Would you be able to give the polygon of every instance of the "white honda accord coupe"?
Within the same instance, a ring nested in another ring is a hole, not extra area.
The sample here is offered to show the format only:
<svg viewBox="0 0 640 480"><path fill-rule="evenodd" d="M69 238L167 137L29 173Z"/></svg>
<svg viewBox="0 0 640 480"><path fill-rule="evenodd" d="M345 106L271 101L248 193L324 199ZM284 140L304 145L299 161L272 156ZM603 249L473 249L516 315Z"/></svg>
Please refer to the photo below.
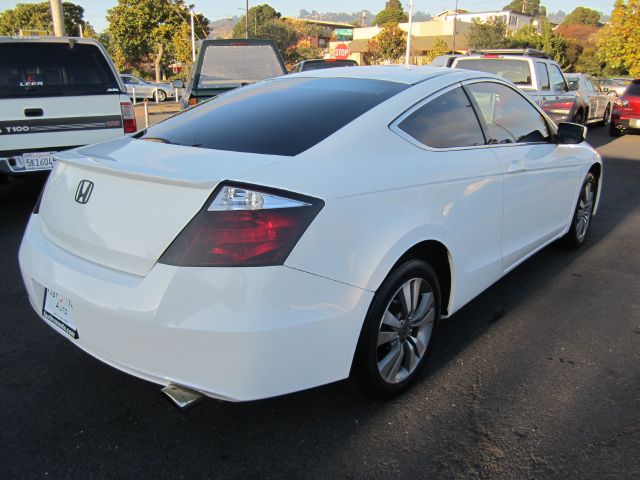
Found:
<svg viewBox="0 0 640 480"><path fill-rule="evenodd" d="M20 250L20 265L31 304L44 321L80 348L115 368L173 389L173 393L243 401L281 395L354 376L375 396L391 396L411 385L425 365L439 320L452 314L531 255L556 240L574 248L583 243L597 208L603 171L600 156L586 143L584 126L554 123L534 104L508 81L480 72L397 66L310 71L266 81L227 93L125 138L56 154L57 161L30 220Z"/></svg>

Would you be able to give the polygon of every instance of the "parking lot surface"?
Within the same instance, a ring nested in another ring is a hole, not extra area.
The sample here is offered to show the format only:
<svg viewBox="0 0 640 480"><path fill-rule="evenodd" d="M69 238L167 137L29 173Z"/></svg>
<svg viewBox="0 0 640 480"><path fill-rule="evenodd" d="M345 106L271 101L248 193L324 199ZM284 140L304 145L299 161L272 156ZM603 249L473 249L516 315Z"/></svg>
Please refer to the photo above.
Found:
<svg viewBox="0 0 640 480"><path fill-rule="evenodd" d="M182 413L163 398L157 386L116 371L80 351L38 319L28 303L17 264L17 252L26 221L42 185L42 179L14 180L0 188L2 223L0 233L0 318L4 327L0 339L0 468L2 478L279 478L598 478L640 478L640 181L640 135L611 139L604 128L591 129L589 138L606 159L602 203L585 246L574 252L548 247L487 290L449 320L442 322L430 364L414 389L391 402L372 401L347 381L279 398L242 404L206 400Z"/></svg>

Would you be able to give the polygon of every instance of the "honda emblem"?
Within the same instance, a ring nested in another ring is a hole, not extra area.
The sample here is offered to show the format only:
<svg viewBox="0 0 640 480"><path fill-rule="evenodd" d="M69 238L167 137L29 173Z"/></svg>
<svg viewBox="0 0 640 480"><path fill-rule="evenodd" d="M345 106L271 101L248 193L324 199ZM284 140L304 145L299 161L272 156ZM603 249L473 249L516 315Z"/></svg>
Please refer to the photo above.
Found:
<svg viewBox="0 0 640 480"><path fill-rule="evenodd" d="M75 196L75 201L81 204L85 204L89 201L92 191L94 187L94 183L88 180L82 180L78 185Z"/></svg>

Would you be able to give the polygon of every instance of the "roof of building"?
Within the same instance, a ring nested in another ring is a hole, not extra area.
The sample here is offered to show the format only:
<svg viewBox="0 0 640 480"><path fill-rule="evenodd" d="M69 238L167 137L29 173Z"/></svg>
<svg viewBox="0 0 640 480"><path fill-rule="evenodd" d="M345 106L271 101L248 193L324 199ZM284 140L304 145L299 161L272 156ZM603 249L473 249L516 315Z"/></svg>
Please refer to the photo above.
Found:
<svg viewBox="0 0 640 480"><path fill-rule="evenodd" d="M315 24L317 25L336 28L347 28L351 29L355 28L354 25L347 23L327 21L321 20L317 20L309 18L303 18L289 17L283 16L282 18L286 20L295 21L305 23Z"/></svg>

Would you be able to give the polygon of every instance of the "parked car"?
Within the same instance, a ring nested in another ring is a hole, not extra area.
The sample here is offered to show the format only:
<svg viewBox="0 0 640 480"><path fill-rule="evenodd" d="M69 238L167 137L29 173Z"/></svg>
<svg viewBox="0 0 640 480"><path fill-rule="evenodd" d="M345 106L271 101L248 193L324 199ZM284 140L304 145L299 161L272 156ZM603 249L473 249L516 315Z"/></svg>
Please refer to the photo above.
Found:
<svg viewBox="0 0 640 480"><path fill-rule="evenodd" d="M441 55L434 58L430 65L434 67L451 67L453 63L457 58L463 56L460 54L449 54L445 55Z"/></svg>
<svg viewBox="0 0 640 480"><path fill-rule="evenodd" d="M280 395L344 379L353 374L374 396L391 396L409 387L424 367L439 319L453 314L490 285L556 239L573 248L583 245L598 204L602 163L599 154L584 142L587 127L566 123L556 126L528 97L498 76L470 71L426 67L380 66L312 71L285 76L232 91L125 138L61 154L28 225L19 254L22 275L32 306L48 325L83 350L118 369L168 387L169 395L196 398L202 394L228 400L244 401Z"/></svg>
<svg viewBox="0 0 640 480"><path fill-rule="evenodd" d="M205 40L201 43L196 63L191 72L189 81L182 98L181 105L183 109L241 86L252 84L262 80L288 74L285 65L276 45L272 40L258 39L226 39L224 40ZM173 83L178 88L184 88L184 83L180 80Z"/></svg>
<svg viewBox="0 0 640 480"><path fill-rule="evenodd" d="M611 92L615 93L615 95L620 96L623 94L627 87L622 81L614 79L599 79L597 80L603 91L608 93Z"/></svg>
<svg viewBox="0 0 640 480"><path fill-rule="evenodd" d="M529 96L557 123L570 121L581 124L585 123L586 104L575 92L571 91L557 62L550 59L546 53L531 49L501 49L499 50L481 50L469 55L458 57L453 63L453 68L471 69L496 74L510 81Z"/></svg>
<svg viewBox="0 0 640 480"><path fill-rule="evenodd" d="M575 90L582 98L585 104L585 123L596 123L604 125L608 123L610 117L612 106L612 100L611 95L603 91L599 84L591 76L584 74L567 74L566 79L568 80L570 89Z"/></svg>
<svg viewBox="0 0 640 480"><path fill-rule="evenodd" d="M130 97L133 98L134 88L136 99L151 99L155 100L157 94L158 101L162 102L169 98L175 98L175 89L170 83L153 83L128 74L122 74L121 72L120 76Z"/></svg>
<svg viewBox="0 0 640 480"><path fill-rule="evenodd" d="M640 130L640 79L635 79L630 84L620 97L615 100L610 125L610 134L613 136L619 136L634 130Z"/></svg>
<svg viewBox="0 0 640 480"><path fill-rule="evenodd" d="M16 176L51 170L55 153L82 145L110 140L136 131L136 121L132 106L109 56L99 42L88 39L64 37L46 37L28 38L0 37L0 181L6 181L8 176Z"/></svg>
<svg viewBox="0 0 640 480"><path fill-rule="evenodd" d="M327 58L329 59L314 59L301 61L292 67L291 73L296 73L304 71L323 69L331 68L359 66L355 60Z"/></svg>

